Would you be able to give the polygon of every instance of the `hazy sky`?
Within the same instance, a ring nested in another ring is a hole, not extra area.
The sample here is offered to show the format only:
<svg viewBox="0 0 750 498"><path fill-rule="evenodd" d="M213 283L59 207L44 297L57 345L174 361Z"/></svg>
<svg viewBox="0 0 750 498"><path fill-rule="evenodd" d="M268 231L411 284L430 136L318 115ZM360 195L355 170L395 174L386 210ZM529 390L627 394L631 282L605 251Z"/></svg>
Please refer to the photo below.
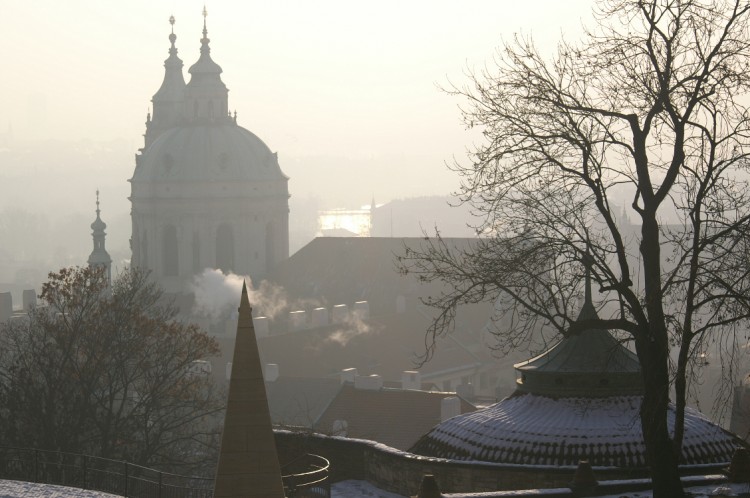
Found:
<svg viewBox="0 0 750 498"><path fill-rule="evenodd" d="M279 156L282 168L289 177L292 196L322 198L326 206L368 202L373 194L382 201L410 195L444 194L455 189L458 179L443 166L444 161L461 154L470 138L459 123L458 100L443 93L436 86L465 81L464 71L488 62L502 40L521 30L550 52L562 35L579 38L581 22L589 18L591 1L381 1L375 2L314 0L263 2L208 0L208 30L214 60L224 68L223 79L230 90L229 108L238 110L239 123L259 135ZM36 0L30 2L2 1L4 42L3 77L0 81L0 131L11 125L15 139L132 140L132 151L141 146L146 112L163 76L163 61L167 56L170 14L176 17L177 46L186 70L197 60L200 44L203 2L195 0L131 0L127 2ZM125 171L112 172L125 180L132 174L132 154L123 161Z"/></svg>

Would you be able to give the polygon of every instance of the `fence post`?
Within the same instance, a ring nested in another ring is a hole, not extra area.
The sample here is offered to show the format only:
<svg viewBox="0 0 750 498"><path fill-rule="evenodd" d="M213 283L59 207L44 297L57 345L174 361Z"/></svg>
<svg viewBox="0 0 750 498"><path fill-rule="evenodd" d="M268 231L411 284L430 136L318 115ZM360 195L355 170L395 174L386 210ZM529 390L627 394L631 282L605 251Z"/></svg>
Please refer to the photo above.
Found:
<svg viewBox="0 0 750 498"><path fill-rule="evenodd" d="M83 455L83 484L82 489L88 489L87 486L87 475L88 459L87 455Z"/></svg>
<svg viewBox="0 0 750 498"><path fill-rule="evenodd" d="M34 482L39 482L39 450L35 448L34 453Z"/></svg>
<svg viewBox="0 0 750 498"><path fill-rule="evenodd" d="M159 472L158 475L159 479L158 480L158 498L161 498L162 496L162 472Z"/></svg>
<svg viewBox="0 0 750 498"><path fill-rule="evenodd" d="M125 483L124 494L125 498L128 498L129 470L128 466L128 462L127 461L123 464L125 464Z"/></svg>

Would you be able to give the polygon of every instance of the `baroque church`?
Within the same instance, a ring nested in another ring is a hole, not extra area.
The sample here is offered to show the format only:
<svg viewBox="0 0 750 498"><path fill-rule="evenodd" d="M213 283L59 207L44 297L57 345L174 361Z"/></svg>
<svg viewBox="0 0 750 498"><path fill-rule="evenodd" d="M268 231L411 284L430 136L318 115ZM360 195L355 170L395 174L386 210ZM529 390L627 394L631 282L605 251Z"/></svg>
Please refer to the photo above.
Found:
<svg viewBox="0 0 750 498"><path fill-rule="evenodd" d="M258 279L263 276L276 264L288 257L288 179L280 168L277 155L258 137L237 123L237 113L230 114L228 102L228 90L221 78L222 68L211 58L205 10L199 60L189 68L190 80L186 85L183 73L183 63L177 54L174 18L170 18L172 29L163 83L152 98L153 114L147 115L144 147L136 153L136 167L131 180L132 229L131 246L133 264L149 270L168 293L189 293L193 277L209 267Z"/></svg>

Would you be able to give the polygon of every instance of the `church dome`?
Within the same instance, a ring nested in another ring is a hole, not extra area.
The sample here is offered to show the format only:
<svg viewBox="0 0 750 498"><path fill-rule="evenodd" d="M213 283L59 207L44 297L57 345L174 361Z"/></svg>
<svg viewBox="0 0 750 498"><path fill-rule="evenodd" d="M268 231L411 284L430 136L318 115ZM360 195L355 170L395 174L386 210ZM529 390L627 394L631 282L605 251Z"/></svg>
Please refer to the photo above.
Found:
<svg viewBox="0 0 750 498"><path fill-rule="evenodd" d="M99 214L97 211L97 216L94 222L92 222L90 226L93 231L96 232L105 230L107 226L101 219Z"/></svg>
<svg viewBox="0 0 750 498"><path fill-rule="evenodd" d="M277 157L261 139L247 130L227 120L225 124L189 124L173 128L161 134L144 153L135 170L132 181L153 183L164 182L233 182L286 180L279 166Z"/></svg>

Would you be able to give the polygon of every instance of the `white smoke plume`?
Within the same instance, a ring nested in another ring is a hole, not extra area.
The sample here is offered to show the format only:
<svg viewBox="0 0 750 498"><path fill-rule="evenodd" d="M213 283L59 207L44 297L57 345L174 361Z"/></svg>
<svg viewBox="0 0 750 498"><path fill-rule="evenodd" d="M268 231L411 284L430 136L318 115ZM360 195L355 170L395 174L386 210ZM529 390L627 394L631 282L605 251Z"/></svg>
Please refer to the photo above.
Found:
<svg viewBox="0 0 750 498"><path fill-rule="evenodd" d="M327 336L325 340L328 342L334 342L339 344L345 348L349 341L355 337L362 335L379 332L379 330L364 321L359 313L353 312L347 315L340 324L338 328Z"/></svg>
<svg viewBox="0 0 750 498"><path fill-rule="evenodd" d="M207 268L200 274L194 277L191 288L195 296L195 303L194 312L216 318L239 306L243 280L248 286L248 297L251 305L258 315L274 318L286 308L288 303L286 292L282 287L272 284L266 281L262 281L257 289L253 285L252 280L247 276L242 276L231 273L225 275L219 270Z"/></svg>

